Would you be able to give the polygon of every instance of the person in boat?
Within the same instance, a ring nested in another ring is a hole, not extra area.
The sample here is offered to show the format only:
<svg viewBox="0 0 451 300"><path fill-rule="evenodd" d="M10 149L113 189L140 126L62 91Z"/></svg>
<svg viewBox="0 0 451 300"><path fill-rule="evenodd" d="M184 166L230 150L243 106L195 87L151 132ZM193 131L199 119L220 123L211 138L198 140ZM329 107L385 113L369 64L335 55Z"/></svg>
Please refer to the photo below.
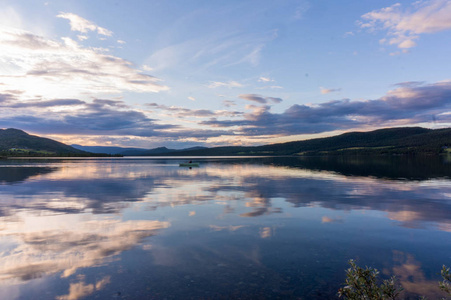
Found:
<svg viewBox="0 0 451 300"><path fill-rule="evenodd" d="M192 162L190 159L189 163L191 164Z"/></svg>

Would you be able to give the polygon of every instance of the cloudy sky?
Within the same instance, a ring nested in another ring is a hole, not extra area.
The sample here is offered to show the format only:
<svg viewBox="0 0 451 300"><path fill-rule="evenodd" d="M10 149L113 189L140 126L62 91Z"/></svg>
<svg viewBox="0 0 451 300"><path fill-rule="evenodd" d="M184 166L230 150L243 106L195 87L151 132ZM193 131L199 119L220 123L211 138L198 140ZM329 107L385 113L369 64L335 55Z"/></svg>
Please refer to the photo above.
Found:
<svg viewBox="0 0 451 300"><path fill-rule="evenodd" d="M150 148L161 146L180 148L198 145L254 145L334 135L342 132L400 126L419 126L438 128L451 126L451 0L407 1L380 1L284 0L277 1L137 0L126 1L86 0L0 0L0 128L16 128L71 144L131 146Z"/></svg>

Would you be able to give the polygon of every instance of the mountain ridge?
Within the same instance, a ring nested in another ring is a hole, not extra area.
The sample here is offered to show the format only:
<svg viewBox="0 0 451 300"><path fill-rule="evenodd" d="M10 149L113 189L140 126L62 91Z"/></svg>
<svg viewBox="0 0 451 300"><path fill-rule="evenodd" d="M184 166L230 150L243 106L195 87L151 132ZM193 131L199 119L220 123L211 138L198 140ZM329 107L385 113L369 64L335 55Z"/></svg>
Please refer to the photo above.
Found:
<svg viewBox="0 0 451 300"><path fill-rule="evenodd" d="M241 155L246 156L253 155L257 156L270 155L294 155L298 156L307 155L349 155L390 154L413 154L417 153L430 154L437 154L448 152L451 145L451 128L437 129L428 129L420 127L399 127L397 128L388 128L380 129L368 132L351 132L331 137L311 139L307 140L247 147L241 146L231 146L210 148L202 150L180 152L172 155L189 156L220 156L227 155L232 156Z"/></svg>
<svg viewBox="0 0 451 300"><path fill-rule="evenodd" d="M74 145L70 146L50 139L31 135L19 129L10 128L6 129L0 129L0 156L108 156L112 155L139 156L284 156L327 155L367 155L382 154L386 155L411 154L430 154L451 153L451 128L435 129L430 129L419 127L398 127L396 128L387 128L366 132L352 132L330 137L255 146L228 146L207 148L203 147L194 147L183 149L169 149L165 147L160 147L151 149L137 148L128 148L104 146L88 146Z"/></svg>
<svg viewBox="0 0 451 300"><path fill-rule="evenodd" d="M11 128L0 129L0 156L46 156L44 157L53 156L98 156L95 154L77 149L63 143L50 139L29 134L19 129Z"/></svg>

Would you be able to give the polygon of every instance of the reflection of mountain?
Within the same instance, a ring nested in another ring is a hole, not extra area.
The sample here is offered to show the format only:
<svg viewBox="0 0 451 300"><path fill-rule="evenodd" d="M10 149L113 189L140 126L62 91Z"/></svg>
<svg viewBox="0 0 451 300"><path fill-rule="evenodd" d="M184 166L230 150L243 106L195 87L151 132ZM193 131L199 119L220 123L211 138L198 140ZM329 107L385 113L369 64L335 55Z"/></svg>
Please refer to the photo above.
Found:
<svg viewBox="0 0 451 300"><path fill-rule="evenodd" d="M146 203L148 210L171 205L181 205L214 200L229 203L237 200L245 202L246 210L237 211L232 209L229 213L236 213L244 217L253 217L282 212L278 206L273 206L274 199L283 199L297 207L317 205L337 210L367 209L387 212L387 218L401 222L404 226L421 227L431 222L444 230L451 230L451 186L445 176L448 165L442 165L438 161L430 160L431 168L438 167L435 171L426 167L427 163L394 158L377 160L367 162L357 159L350 161L339 160L331 161L319 158L316 160L279 158L247 163L232 160L227 163L219 163L213 160L201 163L202 167L196 170L187 170L169 166L167 161L137 161L132 163L126 160L117 160L113 162L91 163L72 163L70 168L61 167L57 172L49 173L36 180L25 182L19 185L7 185L2 188L0 211L2 215L9 216L14 215L15 211L31 209L59 213L82 213L88 211L99 214L120 212L132 202L138 201ZM404 179L400 180L388 180L384 178L416 178L417 170L424 170L421 182ZM439 180L426 180L430 176L444 177ZM396 166L405 169L397 171Z"/></svg>
<svg viewBox="0 0 451 300"><path fill-rule="evenodd" d="M50 173L56 170L56 168L46 167L8 167L0 166L0 185L5 184L11 184L17 182L22 182L27 180L28 178L36 176Z"/></svg>
<svg viewBox="0 0 451 300"><path fill-rule="evenodd" d="M308 157L296 159L295 163L288 161L288 164L294 164L295 167L305 168L315 170L324 170L331 171L348 176L357 176L372 177L388 179L427 180L435 178L451 178L451 164L444 163L443 157L437 156L418 157L392 156L380 156L368 157L356 156L354 157L350 156L348 157Z"/></svg>
<svg viewBox="0 0 451 300"><path fill-rule="evenodd" d="M283 167L321 171L329 171L348 176L352 176L373 177L385 179L404 180L427 180L437 178L451 178L451 163L446 160L447 156L352 156L326 156L316 157L280 157L227 159L211 159L212 162L223 164L231 164L235 165L244 163L248 164L265 165L271 165Z"/></svg>

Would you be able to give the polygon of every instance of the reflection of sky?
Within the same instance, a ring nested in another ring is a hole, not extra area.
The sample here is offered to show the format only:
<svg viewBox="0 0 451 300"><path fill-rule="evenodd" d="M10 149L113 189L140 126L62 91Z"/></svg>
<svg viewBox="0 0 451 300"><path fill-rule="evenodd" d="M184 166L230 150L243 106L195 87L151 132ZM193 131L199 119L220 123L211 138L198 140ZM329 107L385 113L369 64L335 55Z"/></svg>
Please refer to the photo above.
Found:
<svg viewBox="0 0 451 300"><path fill-rule="evenodd" d="M105 164L93 162L84 164L62 164L49 173L49 166L43 167L42 174L18 185L2 185L1 210L3 215L14 215L14 210L27 209L47 210L55 213L78 212L110 213L119 211L132 202L144 201L154 208L168 206L197 203L210 200L223 201L229 205L231 200L243 200L249 209L240 215L249 217L281 212L279 208L274 206L272 199L281 198L297 207L316 206L341 210L365 209L387 212L388 219L400 221L404 226L421 227L433 222L437 228L448 230L450 225L451 206L450 202L451 188L448 180L438 179L419 182L402 180L392 181L363 177L348 177L334 173L257 165L208 165L204 168L191 170L181 169L171 166L131 163L117 163ZM35 173L40 171L37 167L31 167ZM30 172L28 166L23 172Z"/></svg>
<svg viewBox="0 0 451 300"><path fill-rule="evenodd" d="M193 170L178 168L177 163L157 164L147 161L93 161L85 162L62 162L37 165L15 166L16 181L5 180L1 185L0 202L0 285L1 290L11 290L11 286L57 275L62 280L68 279L71 283L66 291L58 293L61 299L72 299L101 292L115 278L107 276L92 278L80 277L87 268L105 268L109 265L121 263L124 254L143 244L142 250L152 254L152 264L166 268L178 267L193 276L191 268L210 268L210 262L218 268L232 267L233 260L266 268L271 259L264 254L270 249L268 243L311 243L310 250L305 249L295 255L285 249L277 250L295 260L316 254L324 241L342 239L344 244L334 248L343 258L342 263L358 254L368 242L358 244L366 235L363 228L373 235L373 243L402 251L389 256L394 265L386 266L385 274L395 274L408 286L409 270L415 269L419 277L414 281L424 284L426 293L431 294L431 281L422 272L422 265L403 242L413 246L412 240L402 234L407 230L420 239L429 231L449 235L451 224L451 186L446 178L421 181L387 180L368 177L352 177L330 172L251 164L228 164L206 163ZM220 236L238 240L227 247L230 257L224 257L214 240ZM252 241L261 240L259 246L247 244L240 249L241 236ZM345 237L344 230L354 231L353 237ZM299 237L294 239L289 234L294 228ZM227 279L232 281L232 273L243 272L236 267ZM166 237L179 236L177 242L172 242ZM386 241L395 238L401 240L391 245ZM350 251L343 245L352 245L357 249ZM184 255L198 261L188 263ZM409 286L412 293L423 291ZM308 263L308 268L313 271L315 266ZM396 230L390 229L391 225L399 225ZM154 244L155 237L164 239ZM202 246L193 246L196 240ZM199 231L206 234L201 237Z"/></svg>

